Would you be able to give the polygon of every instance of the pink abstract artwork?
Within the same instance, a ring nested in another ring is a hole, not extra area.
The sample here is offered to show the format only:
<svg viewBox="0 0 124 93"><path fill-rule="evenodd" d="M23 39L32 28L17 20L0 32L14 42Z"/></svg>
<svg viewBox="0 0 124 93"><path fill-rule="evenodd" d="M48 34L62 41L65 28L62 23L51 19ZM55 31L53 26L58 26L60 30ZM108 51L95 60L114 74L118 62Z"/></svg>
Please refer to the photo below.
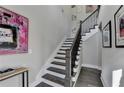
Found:
<svg viewBox="0 0 124 93"><path fill-rule="evenodd" d="M27 18L23 16L13 12L9 10L2 7L0 7L0 55L7 54L12 54L23 53L27 53L28 51L28 18Z"/></svg>

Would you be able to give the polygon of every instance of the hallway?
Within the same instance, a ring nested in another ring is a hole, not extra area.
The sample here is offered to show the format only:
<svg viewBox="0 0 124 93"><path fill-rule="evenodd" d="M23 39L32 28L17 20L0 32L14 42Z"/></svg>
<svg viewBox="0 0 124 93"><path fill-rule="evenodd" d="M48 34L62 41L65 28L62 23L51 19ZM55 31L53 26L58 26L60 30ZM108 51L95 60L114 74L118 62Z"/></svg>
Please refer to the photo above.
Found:
<svg viewBox="0 0 124 93"><path fill-rule="evenodd" d="M101 71L97 70L98 69L87 68L83 67L81 70L79 77L76 84L76 87L103 87L102 83L100 79L100 77Z"/></svg>

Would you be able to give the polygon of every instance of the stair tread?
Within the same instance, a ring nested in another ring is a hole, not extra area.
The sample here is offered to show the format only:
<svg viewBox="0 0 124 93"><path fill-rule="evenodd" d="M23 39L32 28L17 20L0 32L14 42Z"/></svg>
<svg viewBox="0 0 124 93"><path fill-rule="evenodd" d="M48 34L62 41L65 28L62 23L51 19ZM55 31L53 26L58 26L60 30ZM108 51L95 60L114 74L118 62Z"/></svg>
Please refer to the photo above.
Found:
<svg viewBox="0 0 124 93"><path fill-rule="evenodd" d="M58 62L57 61L53 61L52 64L64 66L66 66L66 63Z"/></svg>
<svg viewBox="0 0 124 93"><path fill-rule="evenodd" d="M61 46L62 47L72 47L70 46L63 46L65 45Z"/></svg>
<svg viewBox="0 0 124 93"><path fill-rule="evenodd" d="M68 49L58 49L61 51L66 51ZM80 51L80 49L77 50Z"/></svg>
<svg viewBox="0 0 124 93"><path fill-rule="evenodd" d="M57 52L59 53L56 54L62 55L66 55L66 53ZM80 54L77 54L78 57Z"/></svg>
<svg viewBox="0 0 124 93"><path fill-rule="evenodd" d="M57 54L61 55L65 55L67 53L63 53L59 52Z"/></svg>
<svg viewBox="0 0 124 93"><path fill-rule="evenodd" d="M73 42L75 40L65 40L65 42ZM81 39L80 41L82 41Z"/></svg>
<svg viewBox="0 0 124 93"><path fill-rule="evenodd" d="M72 46L72 43L68 43L66 42L62 44L67 45L71 44Z"/></svg>
<svg viewBox="0 0 124 93"><path fill-rule="evenodd" d="M66 40L73 40L75 38L66 38Z"/></svg>
<svg viewBox="0 0 124 93"><path fill-rule="evenodd" d="M68 49L61 49L63 48L59 49L61 51L66 51Z"/></svg>
<svg viewBox="0 0 124 93"><path fill-rule="evenodd" d="M49 67L47 70L51 71L65 75L66 73L66 71L65 70L54 67Z"/></svg>
<svg viewBox="0 0 124 93"><path fill-rule="evenodd" d="M41 77L43 78L51 81L64 86L65 82L65 79L63 79L59 77L53 75L46 73L48 74L46 74L43 76Z"/></svg>
<svg viewBox="0 0 124 93"><path fill-rule="evenodd" d="M66 51L68 49L58 49L61 51Z"/></svg>
<svg viewBox="0 0 124 93"><path fill-rule="evenodd" d="M65 42L74 42L72 41L66 40Z"/></svg>
<svg viewBox="0 0 124 93"><path fill-rule="evenodd" d="M66 60L66 57L65 57L64 57L57 56L53 58L57 59Z"/></svg>
<svg viewBox="0 0 124 93"><path fill-rule="evenodd" d="M35 87L54 87L46 83L42 82L40 83Z"/></svg>

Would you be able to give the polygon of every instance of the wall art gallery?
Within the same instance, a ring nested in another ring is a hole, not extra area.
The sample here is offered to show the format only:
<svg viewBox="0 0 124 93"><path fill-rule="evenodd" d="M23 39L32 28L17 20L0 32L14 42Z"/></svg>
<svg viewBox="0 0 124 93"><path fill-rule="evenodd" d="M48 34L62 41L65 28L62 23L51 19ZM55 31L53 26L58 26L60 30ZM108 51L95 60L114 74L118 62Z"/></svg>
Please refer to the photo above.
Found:
<svg viewBox="0 0 124 93"><path fill-rule="evenodd" d="M2 7L0 7L0 55L7 54L25 53L29 52L28 51L28 18L27 18L23 16L13 12L9 10Z"/></svg>

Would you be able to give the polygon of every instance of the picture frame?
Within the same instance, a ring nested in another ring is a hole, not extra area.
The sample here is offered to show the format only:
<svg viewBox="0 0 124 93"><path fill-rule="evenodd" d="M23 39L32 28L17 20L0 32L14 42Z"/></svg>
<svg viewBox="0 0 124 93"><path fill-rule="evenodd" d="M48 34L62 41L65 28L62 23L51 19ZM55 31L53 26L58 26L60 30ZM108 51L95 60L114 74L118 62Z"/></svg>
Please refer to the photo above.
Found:
<svg viewBox="0 0 124 93"><path fill-rule="evenodd" d="M102 31L102 40L103 48L111 48L112 46L112 38L111 31L112 33L111 29L112 31L111 26L111 21L109 21L105 26Z"/></svg>
<svg viewBox="0 0 124 93"><path fill-rule="evenodd" d="M115 47L118 48L124 48L124 21L123 23L124 19L124 8L122 4L114 15L115 29Z"/></svg>
<svg viewBox="0 0 124 93"><path fill-rule="evenodd" d="M13 54L28 53L28 30L29 22L28 18L14 12L5 8L1 7L0 8L0 55L9 54Z"/></svg>

